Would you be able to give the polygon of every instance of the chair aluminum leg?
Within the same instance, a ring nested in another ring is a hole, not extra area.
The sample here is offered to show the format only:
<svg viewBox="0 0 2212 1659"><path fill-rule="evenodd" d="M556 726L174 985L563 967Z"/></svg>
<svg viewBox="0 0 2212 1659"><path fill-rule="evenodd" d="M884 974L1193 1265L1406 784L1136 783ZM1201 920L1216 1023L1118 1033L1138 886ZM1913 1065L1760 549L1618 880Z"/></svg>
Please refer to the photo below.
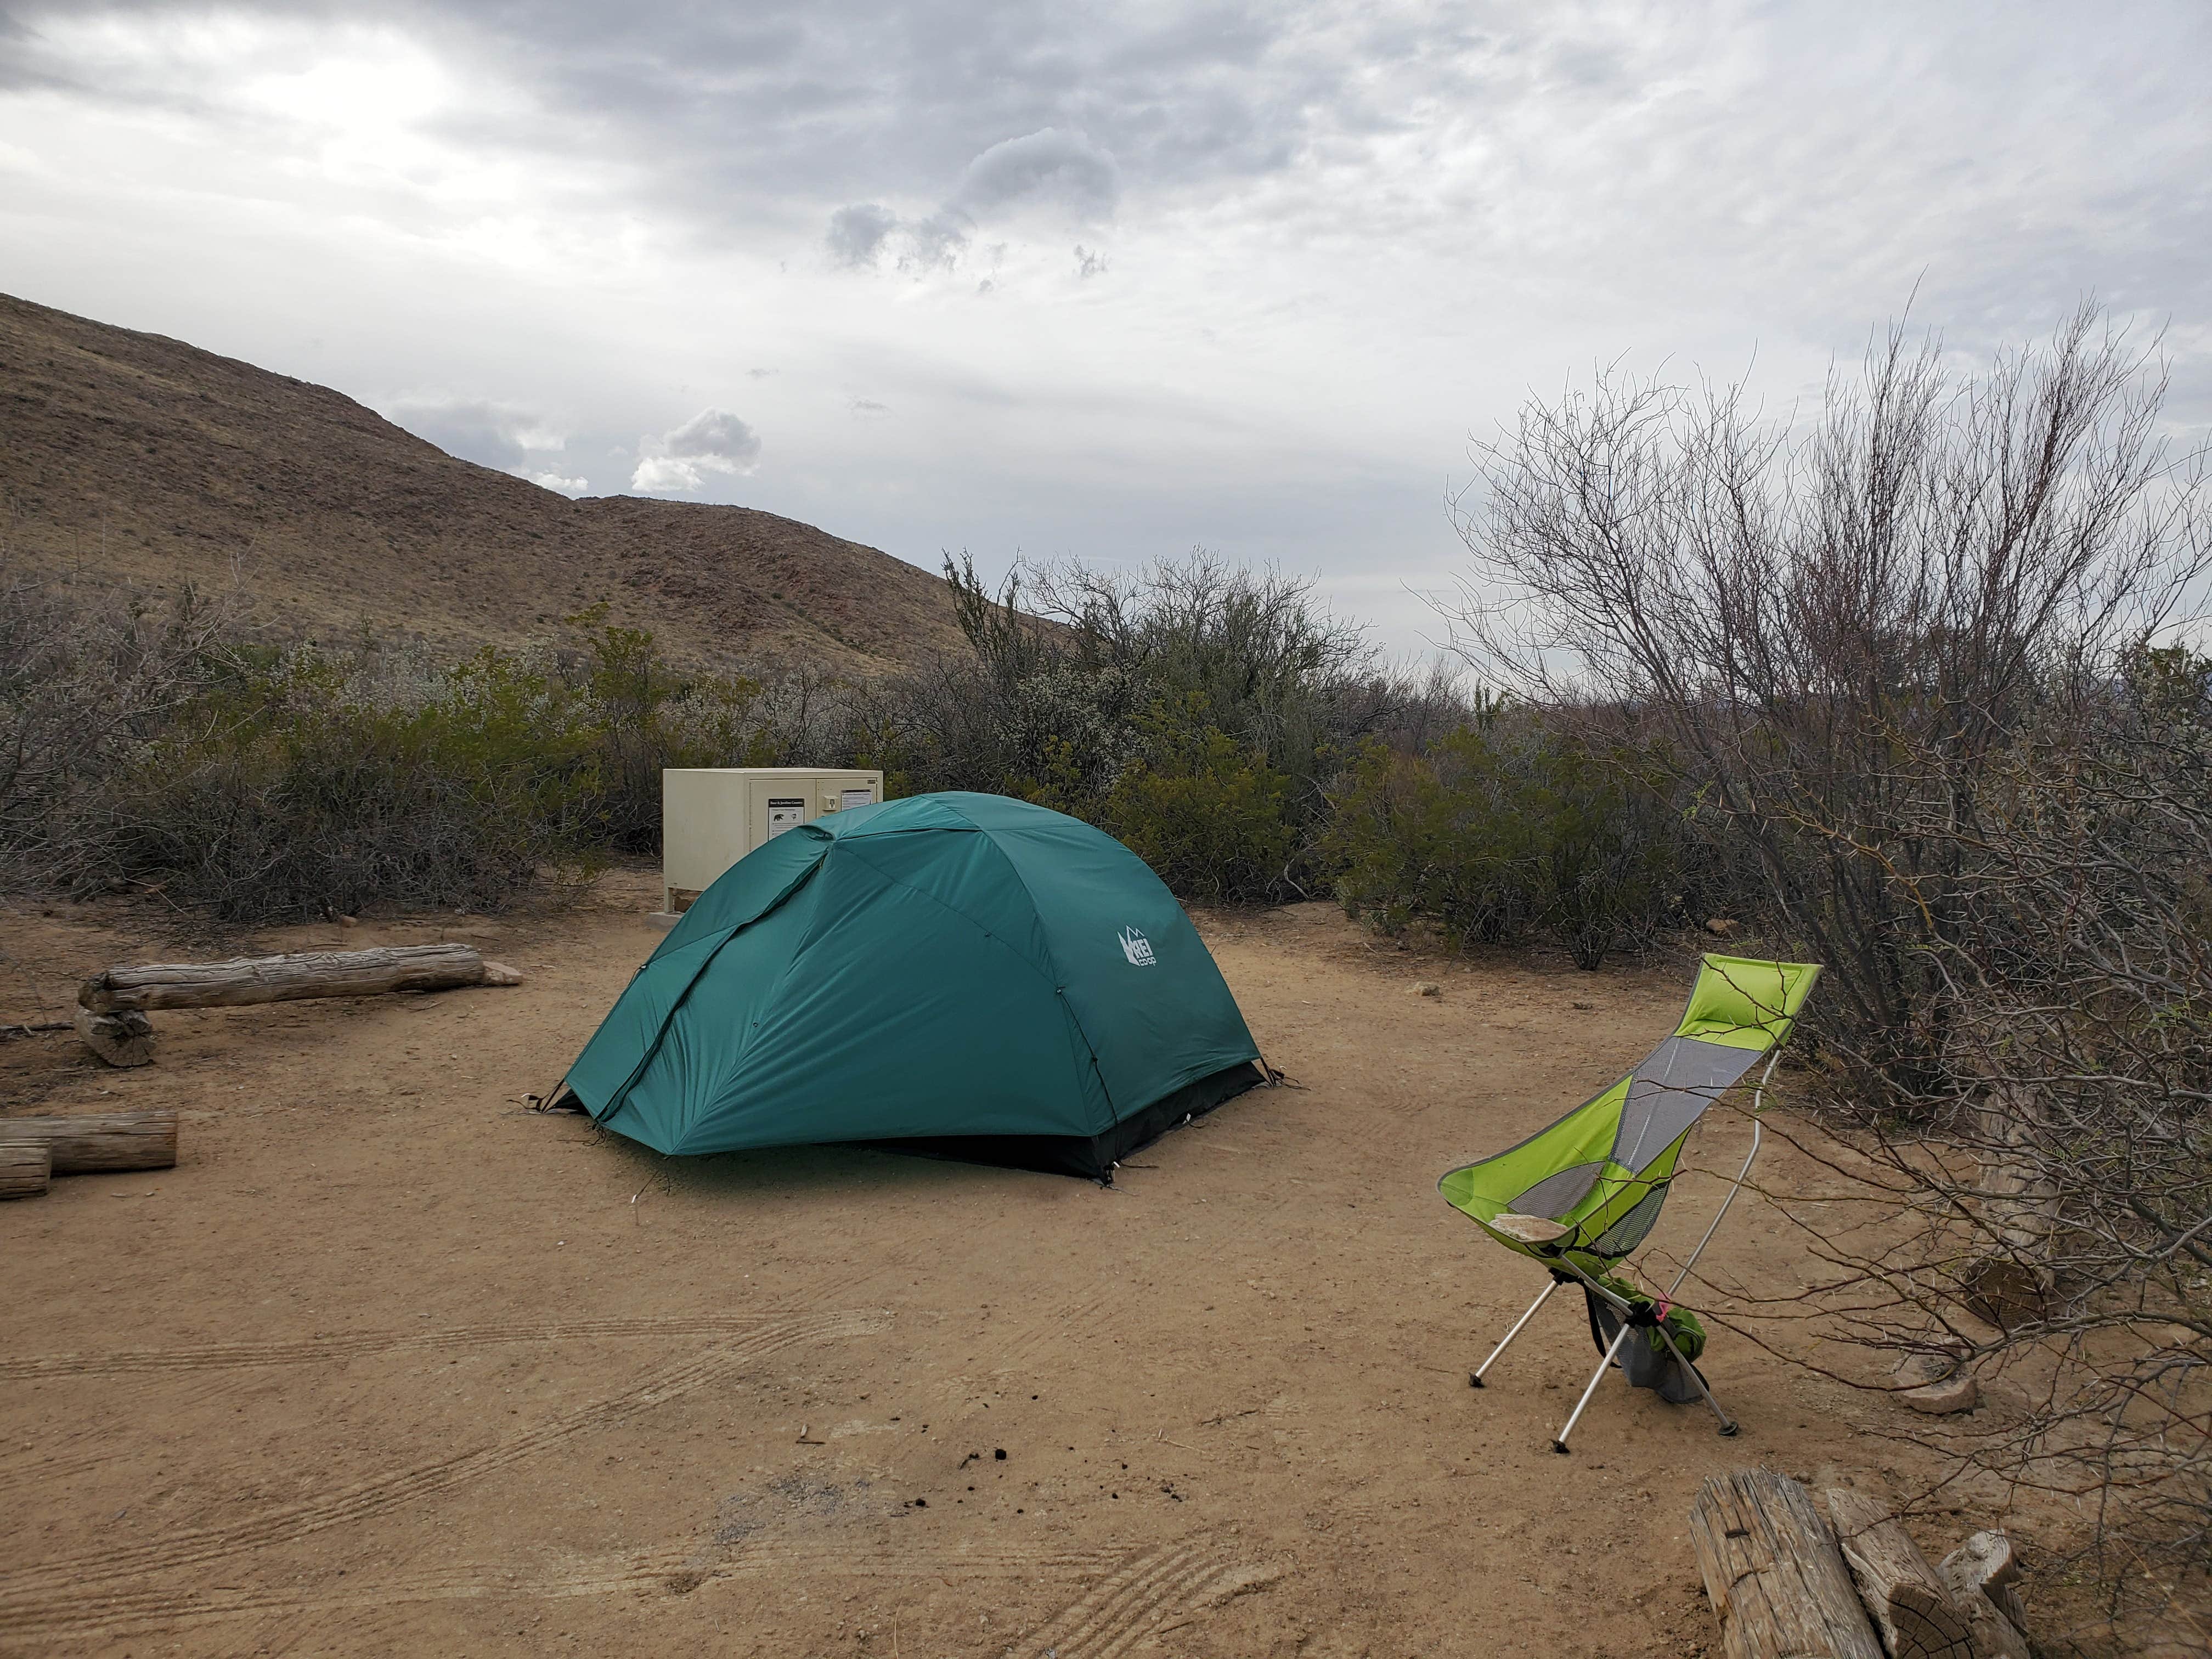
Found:
<svg viewBox="0 0 2212 1659"><path fill-rule="evenodd" d="M1484 1388L1483 1375L1517 1335L1559 1286L1559 1280L1550 1280L1535 1300L1514 1324L1481 1365L1469 1374L1470 1387L1477 1389Z"/></svg>
<svg viewBox="0 0 2212 1659"><path fill-rule="evenodd" d="M1553 1450L1561 1454L1569 1453L1568 1438L1593 1395L1608 1367L1612 1364L1623 1340L1632 1328L1624 1322L1617 1331L1566 1423L1553 1441Z"/></svg>

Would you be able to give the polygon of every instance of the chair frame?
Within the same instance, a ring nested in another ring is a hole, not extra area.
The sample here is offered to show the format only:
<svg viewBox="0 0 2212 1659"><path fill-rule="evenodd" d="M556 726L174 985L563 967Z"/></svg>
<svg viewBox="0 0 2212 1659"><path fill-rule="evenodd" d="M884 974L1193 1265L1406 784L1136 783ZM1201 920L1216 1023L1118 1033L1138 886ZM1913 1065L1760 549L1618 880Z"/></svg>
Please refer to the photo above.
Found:
<svg viewBox="0 0 2212 1659"><path fill-rule="evenodd" d="M1568 1439L1631 1330L1631 1305L1565 1257L1565 1251L1547 1252L1552 1279L1469 1378L1470 1387L1485 1389L1484 1375L1562 1285L1575 1281L1614 1310L1621 1322L1567 1419L1553 1441L1553 1449L1563 1455L1570 1451ZM1753 1143L1743 1164L1705 1233L1663 1294L1670 1301L1718 1230L1747 1178L1762 1144L1763 1133L1759 1118L1765 1089L1781 1056L1778 1045L1753 1085L1752 1107ZM1662 1322L1651 1327L1697 1385L1705 1401L1717 1419L1721 1436L1734 1437L1740 1428L1720 1405L1700 1372L1684 1357Z"/></svg>

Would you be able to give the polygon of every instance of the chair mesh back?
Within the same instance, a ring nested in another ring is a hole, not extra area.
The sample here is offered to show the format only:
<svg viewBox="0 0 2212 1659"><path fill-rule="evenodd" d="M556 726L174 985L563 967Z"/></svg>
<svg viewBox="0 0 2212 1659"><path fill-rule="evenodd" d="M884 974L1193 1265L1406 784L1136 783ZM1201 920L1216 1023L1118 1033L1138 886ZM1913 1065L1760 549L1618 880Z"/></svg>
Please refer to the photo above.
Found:
<svg viewBox="0 0 2212 1659"><path fill-rule="evenodd" d="M1760 1052L1675 1036L1664 1040L1637 1069L1623 1104L1612 1157L1613 1163L1631 1171L1639 1171L1688 1128L1739 1079L1765 1056Z"/></svg>

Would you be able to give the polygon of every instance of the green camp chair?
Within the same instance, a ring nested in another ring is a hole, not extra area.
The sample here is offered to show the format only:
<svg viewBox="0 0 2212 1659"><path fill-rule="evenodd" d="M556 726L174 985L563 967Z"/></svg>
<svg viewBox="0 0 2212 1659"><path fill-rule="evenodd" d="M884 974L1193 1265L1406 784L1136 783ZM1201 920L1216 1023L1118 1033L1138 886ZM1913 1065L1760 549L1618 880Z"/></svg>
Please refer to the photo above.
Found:
<svg viewBox="0 0 2212 1659"><path fill-rule="evenodd" d="M1763 1090L1820 967L1708 954L1676 1030L1626 1078L1534 1136L1502 1153L1443 1176L1441 1193L1499 1243L1547 1267L1552 1280L1469 1379L1474 1387L1560 1285L1580 1284L1589 1298L1593 1328L1616 1324L1601 1361L1554 1443L1555 1451L1568 1452L1568 1437L1632 1328L1650 1332L1720 1420L1723 1435L1736 1430L1665 1322L1671 1300L1723 1218L1758 1155ZM1601 1280L1646 1238L1658 1218L1685 1143L1706 1109L1764 1058L1766 1063L1754 1087L1753 1146L1712 1222L1662 1297L1630 1299Z"/></svg>

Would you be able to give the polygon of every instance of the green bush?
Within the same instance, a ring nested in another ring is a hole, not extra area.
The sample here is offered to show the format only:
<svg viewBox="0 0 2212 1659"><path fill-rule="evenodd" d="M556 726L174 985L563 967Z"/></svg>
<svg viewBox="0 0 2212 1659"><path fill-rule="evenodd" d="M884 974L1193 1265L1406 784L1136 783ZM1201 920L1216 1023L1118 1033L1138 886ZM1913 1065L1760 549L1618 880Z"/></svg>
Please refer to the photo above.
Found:
<svg viewBox="0 0 2212 1659"><path fill-rule="evenodd" d="M1205 902L1243 902L1266 897L1281 888L1297 839L1286 813L1291 779L1217 726L1194 725L1194 698L1158 708L1146 721L1146 756L1122 769L1099 806L1097 820L1152 866L1174 891Z"/></svg>
<svg viewBox="0 0 2212 1659"><path fill-rule="evenodd" d="M4 825L9 848L81 893L137 881L237 923L296 919L380 906L496 908L550 872L586 871L607 854L658 851L664 767L769 764L782 757L761 683L744 676L679 671L663 659L648 633L609 626L602 606L569 620L586 631L574 657L486 647L451 668L368 647L348 655L207 641L164 669L166 699L141 719L142 741L116 750Z"/></svg>
<svg viewBox="0 0 2212 1659"><path fill-rule="evenodd" d="M108 783L88 817L79 886L121 877L160 882L171 896L238 922L307 917L388 902L487 908L502 904L544 866L585 860L600 773L594 733L573 692L489 649L446 676L424 701L397 708L359 696L341 665L307 653L265 666L234 658L172 731Z"/></svg>
<svg viewBox="0 0 2212 1659"><path fill-rule="evenodd" d="M597 787L592 799L596 838L615 852L655 856L661 846L662 772L665 769L772 764L780 757L763 723L762 684L750 677L680 672L662 657L650 632L606 624L604 603L568 620L590 629L577 693L598 763Z"/></svg>
<svg viewBox="0 0 2212 1659"><path fill-rule="evenodd" d="M1559 939L1577 966L1592 970L1614 949L1644 945L1674 907L1682 876L1682 837L1663 800L1627 752L1601 752L1522 715L1458 730L1417 757L1370 744L1351 770L1324 844L1339 869L1338 892L1347 910L1395 932L1418 918L1434 921L1455 944L1520 944L1541 931Z"/></svg>

